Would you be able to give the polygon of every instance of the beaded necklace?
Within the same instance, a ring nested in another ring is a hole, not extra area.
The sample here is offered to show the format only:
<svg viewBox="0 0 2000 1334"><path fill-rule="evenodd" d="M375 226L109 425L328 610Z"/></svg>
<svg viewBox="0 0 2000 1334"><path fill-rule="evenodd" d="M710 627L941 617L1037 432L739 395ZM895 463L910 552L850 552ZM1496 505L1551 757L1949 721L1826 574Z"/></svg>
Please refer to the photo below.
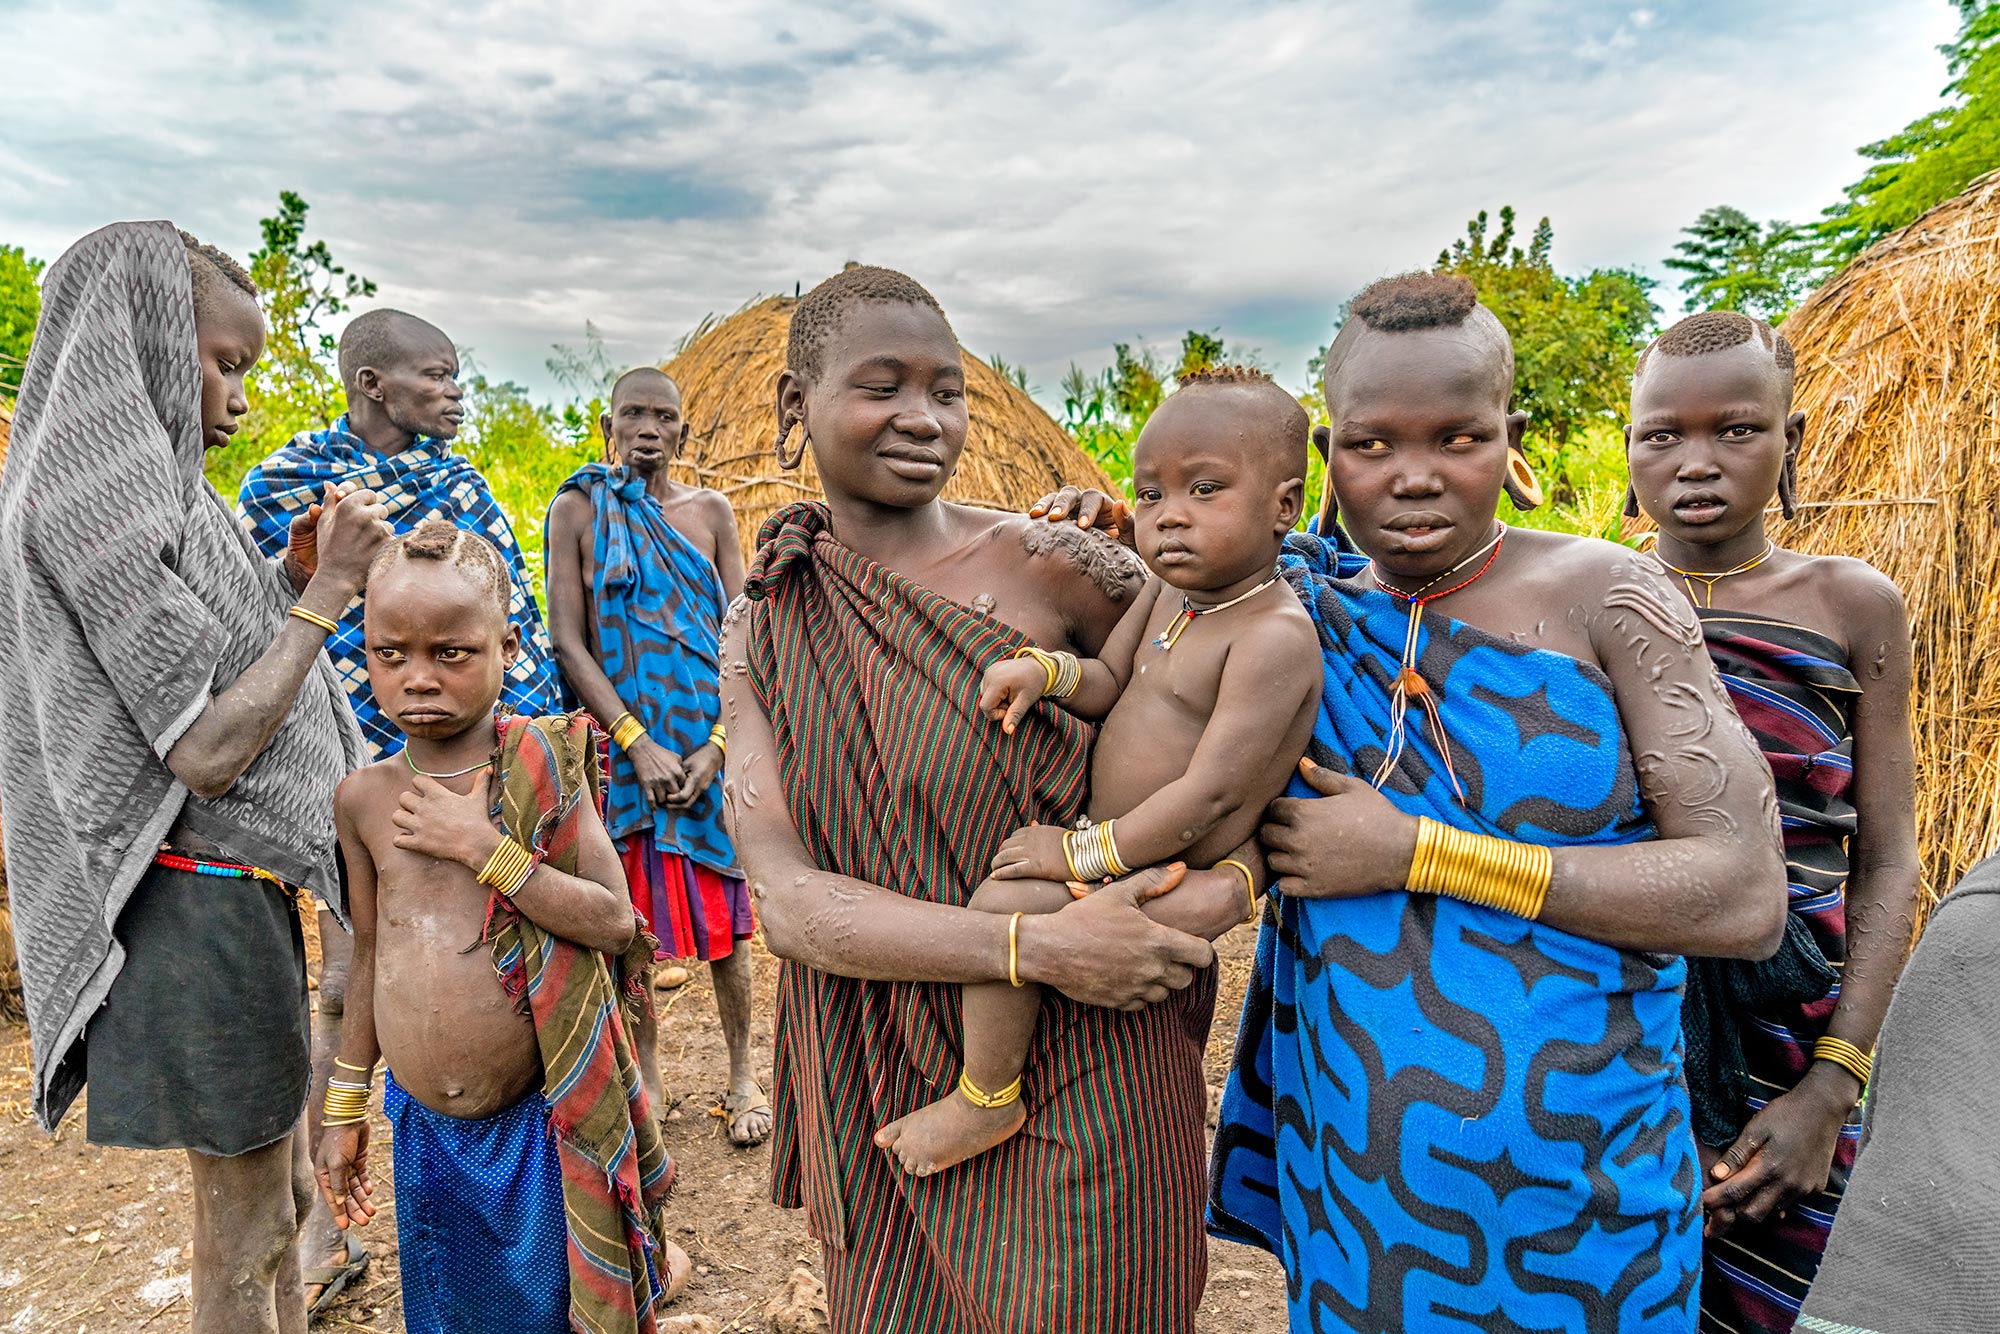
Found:
<svg viewBox="0 0 2000 1334"><path fill-rule="evenodd" d="M1409 603L1409 621L1399 669L1392 692L1390 734L1383 759L1371 781L1379 789L1401 757L1407 742L1407 714L1413 700L1423 713L1431 740L1443 761L1449 782L1462 805L1466 799L1456 772L1441 712L1441 701L1416 667L1417 642L1425 605L1463 589L1484 576L1497 558L1507 529L1499 524L1497 533L1487 545L1415 590L1406 591L1387 584L1371 562L1370 571L1378 586L1392 597ZM1485 560L1471 576L1437 592L1426 592L1483 556Z"/></svg>
<svg viewBox="0 0 2000 1334"><path fill-rule="evenodd" d="M1699 579L1705 586L1704 608L1713 609L1713 586L1723 579L1753 570L1766 561L1775 551L1775 542L1768 539L1766 549L1756 556L1728 570L1712 574L1681 569L1668 562L1655 550L1653 554L1667 570L1681 577L1687 583L1689 596L1693 599L1693 582Z"/></svg>
<svg viewBox="0 0 2000 1334"><path fill-rule="evenodd" d="M1177 619L1151 641L1154 648L1164 652L1172 649L1187 627L1197 618L1226 610L1251 598L1277 583L1279 576L1275 575L1248 591L1222 603L1204 607L1195 607L1184 592L1181 596L1182 612Z"/></svg>

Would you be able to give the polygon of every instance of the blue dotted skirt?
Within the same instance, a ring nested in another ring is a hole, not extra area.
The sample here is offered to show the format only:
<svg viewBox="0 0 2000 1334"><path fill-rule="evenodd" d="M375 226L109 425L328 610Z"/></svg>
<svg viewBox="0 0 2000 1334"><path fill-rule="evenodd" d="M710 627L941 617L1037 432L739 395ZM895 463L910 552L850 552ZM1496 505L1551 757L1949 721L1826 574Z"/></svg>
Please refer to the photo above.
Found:
<svg viewBox="0 0 2000 1334"><path fill-rule="evenodd" d="M394 1179L405 1325L409 1334L568 1334L569 1294L567 1235L557 1144L549 1126L549 1107L538 1089L506 1111L477 1121L456 1118L425 1108L389 1077L385 1081L385 1112L393 1132Z"/></svg>

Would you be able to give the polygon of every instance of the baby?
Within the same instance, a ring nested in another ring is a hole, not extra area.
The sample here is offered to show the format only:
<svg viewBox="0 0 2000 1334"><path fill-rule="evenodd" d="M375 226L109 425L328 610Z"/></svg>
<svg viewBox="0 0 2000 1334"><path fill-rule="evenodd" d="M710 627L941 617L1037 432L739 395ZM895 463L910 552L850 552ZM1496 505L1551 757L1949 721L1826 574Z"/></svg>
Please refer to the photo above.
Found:
<svg viewBox="0 0 2000 1334"><path fill-rule="evenodd" d="M1303 753L1318 711L1322 672L1317 631L1292 592L1278 585L1276 558L1301 512L1309 422L1300 404L1262 373L1230 368L1190 375L1150 418L1134 449L1134 517L1138 550L1153 574L1094 661L1027 648L987 670L978 705L1008 732L1045 696L1075 716L1103 724L1092 759L1089 827L1077 830L1032 825L1013 834L995 857L991 877L971 897L972 908L1013 915L1054 913L1087 887L1173 857L1215 867L1252 839L1266 805L1283 791ZM963 991L964 1069L955 1092L884 1128L876 1138L914 1174L933 1173L986 1151L1013 1135L1025 1121L1020 1078L1040 1008L1039 991L1003 984L968 987ZM1254 877L1246 865L1243 869L1247 907L1254 907Z"/></svg>

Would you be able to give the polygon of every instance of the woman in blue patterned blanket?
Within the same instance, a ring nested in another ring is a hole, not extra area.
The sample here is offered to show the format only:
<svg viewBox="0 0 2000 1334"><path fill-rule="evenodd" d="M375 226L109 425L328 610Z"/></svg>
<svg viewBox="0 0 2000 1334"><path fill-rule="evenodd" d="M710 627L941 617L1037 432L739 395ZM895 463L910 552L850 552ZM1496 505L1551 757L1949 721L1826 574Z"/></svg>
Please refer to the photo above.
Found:
<svg viewBox="0 0 2000 1334"><path fill-rule="evenodd" d="M1698 1173L1678 1044L1682 954L1764 958L1783 935L1785 894L1770 774L1723 695L1690 610L1652 562L1611 544L1505 526L1493 517L1527 419L1507 409L1514 371L1508 335L1462 278L1424 273L1382 281L1360 294L1328 357L1329 477L1353 553L1315 536L1293 536L1282 567L1318 625L1327 675L1320 718L1292 796L1274 803L1262 833L1275 881L1214 1149L1210 1230L1273 1250L1286 1266L1293 1329L1435 1333L1504 1330L1681 1334L1694 1330L1701 1247Z"/></svg>

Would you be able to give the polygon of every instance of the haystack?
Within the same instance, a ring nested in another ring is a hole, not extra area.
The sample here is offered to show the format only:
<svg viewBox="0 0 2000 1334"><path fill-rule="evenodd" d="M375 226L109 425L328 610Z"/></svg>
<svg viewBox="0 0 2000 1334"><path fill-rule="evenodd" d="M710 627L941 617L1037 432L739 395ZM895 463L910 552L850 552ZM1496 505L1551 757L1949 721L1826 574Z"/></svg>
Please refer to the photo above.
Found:
<svg viewBox="0 0 2000 1334"><path fill-rule="evenodd" d="M810 453L796 472L780 471L773 455L775 385L785 365L785 348L794 298L761 299L725 320L704 324L664 368L681 387L692 432L675 476L720 491L731 500L747 560L760 523L778 507L800 499L817 499L821 493ZM1110 489L1104 473L1027 394L968 352L964 356L970 424L966 447L944 498L967 504L1019 511L1066 481Z"/></svg>
<svg viewBox="0 0 2000 1334"><path fill-rule="evenodd" d="M1796 405L1809 415L1800 469L1802 507L1796 520L1773 531L1777 541L1801 550L1861 557L1892 577L1908 600L1915 649L1914 723L1918 773L1917 817L1927 891L1933 903L1973 863L2000 844L2000 506L2000 173L1995 173L1860 255L1783 322L1799 362Z"/></svg>

